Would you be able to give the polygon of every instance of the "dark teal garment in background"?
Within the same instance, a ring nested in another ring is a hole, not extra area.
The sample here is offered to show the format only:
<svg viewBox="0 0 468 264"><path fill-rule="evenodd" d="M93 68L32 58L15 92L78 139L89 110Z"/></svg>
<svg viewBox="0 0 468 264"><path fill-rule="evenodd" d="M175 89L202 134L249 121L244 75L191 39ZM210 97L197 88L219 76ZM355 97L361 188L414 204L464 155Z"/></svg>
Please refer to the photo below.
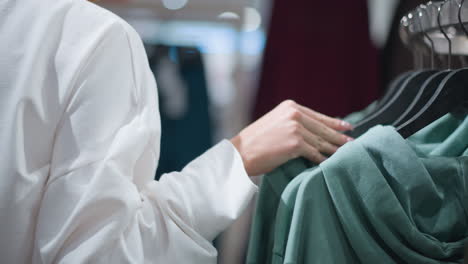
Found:
<svg viewBox="0 0 468 264"><path fill-rule="evenodd" d="M167 82L158 82L159 92L159 100L162 136L161 141L160 157L155 178L159 180L162 174L175 171L180 171L190 162L210 148L213 144L213 124L210 114L210 100L202 55L198 48L177 46L155 45L152 50L151 47L147 47L153 54L150 59L150 65L155 75L162 71L160 64L165 60L169 60L177 67L177 73L173 78L179 78L183 85L185 97L177 93L167 93L162 92L172 89L171 87L163 87L163 85L170 86ZM185 109L182 113L175 115L171 113L169 105L174 101L173 96L179 96L186 99L183 103Z"/></svg>
<svg viewBox="0 0 468 264"><path fill-rule="evenodd" d="M290 226L298 189L305 175L310 173L314 168L309 169L291 181L296 175L294 170L288 170L287 167L296 167L298 171L302 167L306 166L303 161L297 160L285 165L271 174L266 176L261 186L257 212L254 218L248 252L247 263L272 263L272 257L273 249L271 245L275 244L275 252L280 255L284 255L282 252L286 247L289 229L285 228L275 228L271 225L286 226ZM460 155L462 151L466 149L466 145L468 136L468 127L465 120L457 118L449 114L440 119L411 137L410 144L420 146L415 151L421 154L432 155L453 156ZM282 193L282 203L279 203L279 193ZM326 196L324 195L323 201L326 202ZM322 181L316 184L323 184ZM289 171L289 175L284 174ZM322 197L318 193L318 197Z"/></svg>

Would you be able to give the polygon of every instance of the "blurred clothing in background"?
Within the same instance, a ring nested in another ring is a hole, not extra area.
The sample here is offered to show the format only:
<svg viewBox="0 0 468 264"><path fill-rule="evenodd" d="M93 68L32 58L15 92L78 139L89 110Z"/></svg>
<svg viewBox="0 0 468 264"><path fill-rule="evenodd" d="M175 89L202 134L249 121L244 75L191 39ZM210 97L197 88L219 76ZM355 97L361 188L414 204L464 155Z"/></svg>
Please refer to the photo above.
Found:
<svg viewBox="0 0 468 264"><path fill-rule="evenodd" d="M378 51L372 44L369 34L367 0L347 1L343 0L329 1L314 1L300 0L293 3L286 1L275 1L273 7L272 14L264 58L259 90L257 94L256 105L254 109L254 118L259 117L270 110L285 99L292 99L315 110L331 116L343 116L349 113L363 108L376 98L379 92L379 74Z"/></svg>
<svg viewBox="0 0 468 264"><path fill-rule="evenodd" d="M156 175L156 180L164 173L183 170L181 169L212 146L212 123L209 112L210 102L207 89L207 83L205 75L205 70L200 51L194 47L188 47L157 45L146 47L152 54L149 59L151 68L155 75L158 85L162 133L161 148L161 154Z"/></svg>

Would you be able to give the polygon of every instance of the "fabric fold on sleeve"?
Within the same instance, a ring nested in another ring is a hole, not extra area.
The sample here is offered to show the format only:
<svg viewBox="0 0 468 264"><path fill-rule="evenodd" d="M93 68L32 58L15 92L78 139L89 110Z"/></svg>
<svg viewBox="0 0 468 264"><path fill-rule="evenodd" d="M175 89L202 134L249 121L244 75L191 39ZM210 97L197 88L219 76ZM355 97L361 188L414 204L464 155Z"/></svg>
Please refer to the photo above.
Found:
<svg viewBox="0 0 468 264"><path fill-rule="evenodd" d="M239 207L244 209L257 190L257 186L250 180L245 170L240 156L231 143L227 140L224 140L189 164L180 172L175 172L163 175L159 181L152 181L146 186L144 193L148 198L153 199L158 203L164 203L162 210L172 217L174 222L182 224L187 219L191 219L191 228L208 241L212 240L240 215ZM213 216L217 217L217 221L213 221Z"/></svg>

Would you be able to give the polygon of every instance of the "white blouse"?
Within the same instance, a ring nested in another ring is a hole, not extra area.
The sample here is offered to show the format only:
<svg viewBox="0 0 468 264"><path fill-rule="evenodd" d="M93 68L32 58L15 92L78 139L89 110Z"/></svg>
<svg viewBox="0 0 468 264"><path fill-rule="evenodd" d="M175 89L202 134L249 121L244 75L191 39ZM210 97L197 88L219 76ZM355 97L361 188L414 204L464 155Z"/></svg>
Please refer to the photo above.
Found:
<svg viewBox="0 0 468 264"><path fill-rule="evenodd" d="M140 38L132 28L116 16L84 0L0 0L0 259L0 263L215 263L217 252L210 242L239 215L257 189L246 173L240 156L228 140L223 141L191 163L183 171L166 174L159 182L153 180L159 154L161 134L156 86Z"/></svg>

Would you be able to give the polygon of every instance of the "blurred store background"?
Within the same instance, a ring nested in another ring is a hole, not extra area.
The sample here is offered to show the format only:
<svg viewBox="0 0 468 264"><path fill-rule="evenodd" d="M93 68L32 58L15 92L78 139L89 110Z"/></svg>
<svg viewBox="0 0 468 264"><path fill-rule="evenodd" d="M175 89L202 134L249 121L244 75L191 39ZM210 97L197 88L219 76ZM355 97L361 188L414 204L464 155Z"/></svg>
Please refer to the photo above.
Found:
<svg viewBox="0 0 468 264"><path fill-rule="evenodd" d="M285 99L292 99L315 110L331 116L341 116L360 110L376 99L395 76L414 67L411 54L399 41L398 27L401 16L424 1L402 0L353 0L314 1L302 0L292 1L270 0L102 0L95 2L117 14L131 24L142 37L148 54L150 65L157 80L162 121L162 140L161 159L156 178L166 172L178 170L222 138L228 138L234 135L250 122L268 111ZM237 242L246 231L220 239L220 263L242 263L246 242Z"/></svg>
<svg viewBox="0 0 468 264"><path fill-rule="evenodd" d="M158 83L163 134L161 158L157 178L163 173L180 169L215 143L223 138L231 137L250 121L250 114L255 94L263 51L266 41L266 34L271 4L269 0L133 0L104 0L97 3L119 15L132 25L142 37L148 54L150 63Z"/></svg>

